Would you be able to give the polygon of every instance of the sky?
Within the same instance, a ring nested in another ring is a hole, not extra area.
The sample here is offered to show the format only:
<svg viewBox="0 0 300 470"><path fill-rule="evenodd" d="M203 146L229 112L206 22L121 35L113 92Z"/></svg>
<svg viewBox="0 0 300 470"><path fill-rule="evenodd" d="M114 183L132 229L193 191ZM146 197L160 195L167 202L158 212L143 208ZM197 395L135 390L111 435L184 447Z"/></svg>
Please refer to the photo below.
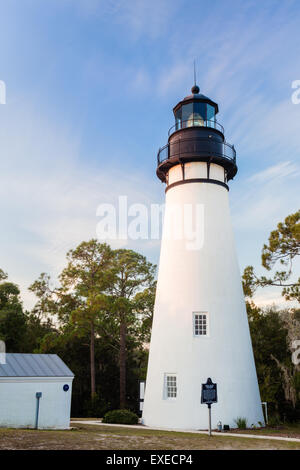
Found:
<svg viewBox="0 0 300 470"><path fill-rule="evenodd" d="M189 93L193 82L193 61L196 60L197 80L202 92L219 104L218 120L225 128L226 139L237 149L238 174L230 184L230 203L240 269L253 264L258 274L266 274L260 263L262 246L277 223L299 208L300 144L300 105L292 102L292 82L300 79L300 1L202 0L47 0L0 0L0 79L6 84L6 104L0 104L0 224L0 267L20 286L25 308L31 308L36 300L27 287L43 272L50 273L54 280L64 266L66 252L81 242L96 237L97 207L104 203L117 204L119 195L127 195L129 203L160 204L164 202L164 187L155 175L157 150L167 142L167 131L173 123L172 107ZM142 252L152 263L159 263L160 240L112 241L112 247L123 246ZM259 289L255 298L258 305L283 304L279 288Z"/></svg>

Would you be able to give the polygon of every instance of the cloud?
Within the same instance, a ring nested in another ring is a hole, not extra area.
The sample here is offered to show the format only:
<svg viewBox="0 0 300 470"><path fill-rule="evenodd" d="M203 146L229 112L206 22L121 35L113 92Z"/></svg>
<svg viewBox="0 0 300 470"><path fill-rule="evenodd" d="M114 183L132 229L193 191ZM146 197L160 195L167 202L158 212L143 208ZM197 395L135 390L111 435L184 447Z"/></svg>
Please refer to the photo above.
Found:
<svg viewBox="0 0 300 470"><path fill-rule="evenodd" d="M113 139L109 133L109 126L125 126L125 120L145 131L142 138L151 133L149 141L141 143L136 135L137 154L142 150L149 151L152 136L160 136L163 110L171 116L171 106L188 93L193 81L193 59L197 62L198 80L202 92L220 104L220 121L226 128L226 138L236 146L239 170L236 180L230 184L230 197L241 265L259 263L260 250L270 232L285 216L298 208L299 106L291 103L291 82L300 77L299 62L295 53L300 47L299 15L295 14L295 2L280 2L274 8L274 2L266 0L258 9L257 2L216 1L214 8L207 2L192 2L188 9L183 1L103 0L56 0L43 15L31 15L16 29L6 24L4 29L11 29L10 36L1 29L2 56L7 58L6 68L15 79L8 83L9 103L0 109L1 173L0 198L2 220L0 265L25 289L43 270L55 274L64 263L66 251L82 240L94 237L97 222L96 211L98 203L115 201L118 194L128 194L133 202L153 202L163 191L161 186L142 172L147 160L139 154L138 166L128 159L128 166L124 165L127 145L131 138L129 132L121 145L106 147L103 141ZM147 242L138 241L130 247L158 257L159 241ZM13 95L12 86L19 86L21 94L26 95L26 86L39 102L35 107ZM90 155L92 147L114 163L97 162ZM121 102L125 118L104 115L106 109L118 111ZM47 67L41 71L40 57L47 57ZM49 94L52 84L57 84L56 96ZM133 96L140 100L137 114ZM159 108L162 99L170 108ZM13 56L17 49L23 51L20 57ZM33 77L32 67L42 73ZM50 103L51 109L45 107L45 95ZM38 42L36 32L43 30ZM155 103L157 114L151 114ZM33 39L27 48L27 38ZM25 83L22 67L28 79Z"/></svg>
<svg viewBox="0 0 300 470"><path fill-rule="evenodd" d="M80 139L60 123L51 122L41 117L38 111L32 107L23 107L22 112L7 108L6 119L0 131L2 162L0 193L0 208L2 215L0 238L1 252L1 268L8 272L10 279L20 285L26 308L33 306L34 298L26 289L43 271L48 272L55 278L64 266L66 252L84 240L96 238L96 228L98 220L96 210L99 204L106 202L117 205L119 195L126 195L129 201L147 204L155 200L155 181L150 181L140 172L129 172L125 175L123 169L103 165L97 166L80 157ZM111 240L113 248L125 245L123 240ZM147 252L147 243L139 244L142 251ZM124 242L126 246L138 249L130 243ZM158 249L150 244L148 250Z"/></svg>
<svg viewBox="0 0 300 470"><path fill-rule="evenodd" d="M150 89L151 85L151 80L149 74L145 69L141 68L134 70L133 76L133 80L129 80L130 86L131 88L132 86L133 91L144 92Z"/></svg>
<svg viewBox="0 0 300 470"><path fill-rule="evenodd" d="M86 17L95 17L123 27L127 30L131 39L136 41L142 36L149 36L150 39L154 40L165 34L166 27L172 17L175 13L179 3L177 0L172 0L172 8L168 0L155 0L150 2L146 0L74 0L65 0L67 4L72 4L77 8L80 14Z"/></svg>
<svg viewBox="0 0 300 470"><path fill-rule="evenodd" d="M254 303L260 307L267 307L274 306L279 309L294 308L298 308L299 304L296 300L290 301L286 301L284 297L281 293L282 292L282 288L274 286L270 287L259 288L253 297ZM289 282L296 282L296 277L292 277ZM265 270L264 274L265 276L266 272ZM298 266L299 269L299 263Z"/></svg>
<svg viewBox="0 0 300 470"><path fill-rule="evenodd" d="M260 172L255 173L248 178L241 181L232 182L231 185L232 192L231 197L234 224L239 231L245 231L260 232L263 237L275 227L279 221L284 219L288 214L297 210L299 201L296 198L300 168L297 163L288 161L279 163L266 168Z"/></svg>
<svg viewBox="0 0 300 470"><path fill-rule="evenodd" d="M287 303L279 290L275 288L271 289L267 289L265 288L264 290L260 290L258 293L253 296L253 300L256 305L260 307L264 307L275 306L279 308L290 308L295 306L295 302L291 302Z"/></svg>
<svg viewBox="0 0 300 470"><path fill-rule="evenodd" d="M300 166L296 163L291 162L287 161L285 162L281 162L251 176L248 180L249 182L258 183L265 183L271 180L280 178L293 177L298 177L300 174Z"/></svg>
<svg viewBox="0 0 300 470"><path fill-rule="evenodd" d="M172 65L167 67L163 67L161 71L157 80L157 91L159 95L166 95L174 92L181 88L182 83L186 82L188 76L192 76L191 74L192 70L191 65L185 62L181 63L176 63Z"/></svg>

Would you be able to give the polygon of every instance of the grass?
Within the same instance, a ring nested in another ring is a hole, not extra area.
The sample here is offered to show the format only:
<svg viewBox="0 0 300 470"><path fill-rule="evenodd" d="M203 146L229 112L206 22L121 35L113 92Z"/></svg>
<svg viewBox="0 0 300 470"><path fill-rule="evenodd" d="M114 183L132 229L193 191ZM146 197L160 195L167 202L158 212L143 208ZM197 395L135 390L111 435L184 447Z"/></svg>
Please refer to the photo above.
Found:
<svg viewBox="0 0 300 470"><path fill-rule="evenodd" d="M237 425L238 429L246 429L247 427L247 419L242 417L238 417L235 421L236 425Z"/></svg>
<svg viewBox="0 0 300 470"><path fill-rule="evenodd" d="M251 434L264 435L271 435L283 437L291 437L300 438L300 423L295 423L293 424L282 425L272 426L267 426L263 428L255 429L246 429L244 430L240 429L236 429L229 431L231 432Z"/></svg>
<svg viewBox="0 0 300 470"><path fill-rule="evenodd" d="M142 429L142 430L84 424L74 424L75 429L68 431L52 431L16 429L0 429L0 449L37 450L130 450L148 449L153 450L196 450L200 449L239 450L253 449L280 450L300 450L300 443L251 439L235 437L219 437L176 432L161 431Z"/></svg>

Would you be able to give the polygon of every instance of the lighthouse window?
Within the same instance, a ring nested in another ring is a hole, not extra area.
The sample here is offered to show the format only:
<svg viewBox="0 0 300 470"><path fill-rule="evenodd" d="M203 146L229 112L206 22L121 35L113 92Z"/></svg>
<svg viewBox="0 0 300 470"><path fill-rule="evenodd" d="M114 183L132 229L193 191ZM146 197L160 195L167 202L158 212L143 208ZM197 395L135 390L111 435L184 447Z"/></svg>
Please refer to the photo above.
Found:
<svg viewBox="0 0 300 470"><path fill-rule="evenodd" d="M181 122L182 110L181 108L176 112L175 117L175 123L176 125L175 130L181 129Z"/></svg>
<svg viewBox="0 0 300 470"><path fill-rule="evenodd" d="M208 334L208 315L205 313L194 313L194 335L197 336L207 336Z"/></svg>
<svg viewBox="0 0 300 470"><path fill-rule="evenodd" d="M189 103L183 106L182 107L182 127L184 128L193 126L193 103Z"/></svg>
<svg viewBox="0 0 300 470"><path fill-rule="evenodd" d="M194 125L198 125L203 126L203 121L206 120L206 104L202 102L195 102L194 105Z"/></svg>
<svg viewBox="0 0 300 470"><path fill-rule="evenodd" d="M165 378L165 392L166 398L176 398L177 396L177 379L176 375L166 375Z"/></svg>
<svg viewBox="0 0 300 470"><path fill-rule="evenodd" d="M212 106L208 104L207 105L207 120L209 121L213 121L213 122L209 123L211 124L210 127L214 127L213 126L214 119L215 121L215 108Z"/></svg>

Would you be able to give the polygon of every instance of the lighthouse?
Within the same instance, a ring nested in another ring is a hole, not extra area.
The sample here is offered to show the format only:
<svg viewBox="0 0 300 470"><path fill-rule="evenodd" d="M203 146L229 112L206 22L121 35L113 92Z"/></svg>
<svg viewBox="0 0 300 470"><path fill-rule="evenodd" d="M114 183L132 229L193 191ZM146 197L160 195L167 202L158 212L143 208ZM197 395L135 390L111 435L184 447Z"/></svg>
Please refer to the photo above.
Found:
<svg viewBox="0 0 300 470"><path fill-rule="evenodd" d="M225 140L224 128L216 119L218 104L200 92L196 83L191 90L192 94L186 97L173 108L175 123L169 131L167 144L158 150L156 175L165 185L166 201L157 286L143 410L143 423L148 426L178 429L208 429L208 408L201 403L201 385L211 378L218 388L218 402L212 406L212 428L216 428L219 421L234 428L238 417L246 418L248 426L262 426L264 422L251 341L229 209L229 183L237 174L236 153L235 148Z"/></svg>

